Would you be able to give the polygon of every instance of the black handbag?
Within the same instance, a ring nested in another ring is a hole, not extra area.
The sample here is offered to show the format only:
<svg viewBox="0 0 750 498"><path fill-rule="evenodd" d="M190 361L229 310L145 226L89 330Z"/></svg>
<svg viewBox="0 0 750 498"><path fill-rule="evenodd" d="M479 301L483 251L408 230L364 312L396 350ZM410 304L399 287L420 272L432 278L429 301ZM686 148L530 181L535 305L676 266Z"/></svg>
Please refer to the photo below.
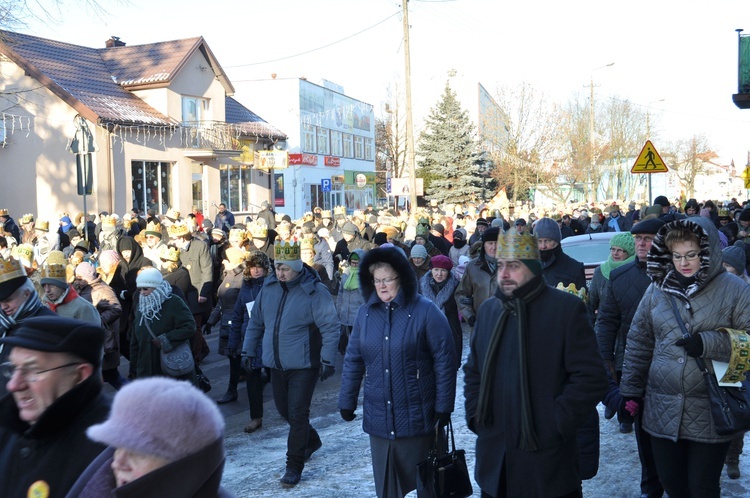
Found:
<svg viewBox="0 0 750 498"><path fill-rule="evenodd" d="M417 497L422 498L466 498L474 494L465 458L465 450L456 450L452 424L449 420L447 427L450 438L451 447L449 450L447 438L443 432L443 439L437 436L443 431L436 428L436 435L434 448L430 450L428 458L417 465ZM439 449L439 439L445 440L445 446L442 453Z"/></svg>
<svg viewBox="0 0 750 498"><path fill-rule="evenodd" d="M721 436L729 435L750 430L750 381L744 374L740 387L720 386L717 377L708 370L703 358L696 356L695 360L703 375L707 388L711 415L716 433ZM679 314L675 300L671 299L675 315L685 338L692 336L687 330Z"/></svg>

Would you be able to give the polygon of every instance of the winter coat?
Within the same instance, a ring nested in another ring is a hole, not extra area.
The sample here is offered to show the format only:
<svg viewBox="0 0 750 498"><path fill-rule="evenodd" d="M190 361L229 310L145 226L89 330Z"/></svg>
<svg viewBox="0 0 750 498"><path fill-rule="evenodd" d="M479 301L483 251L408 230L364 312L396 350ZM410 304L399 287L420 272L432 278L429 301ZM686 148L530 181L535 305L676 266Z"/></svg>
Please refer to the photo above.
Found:
<svg viewBox="0 0 750 498"><path fill-rule="evenodd" d="M364 298L361 291L361 282L360 288L349 290L344 290L344 284L348 281L349 275L348 271L341 274L341 281L337 297L336 304L339 319L342 324L350 327L354 325L359 308L364 302ZM360 280L364 277L360 272Z"/></svg>
<svg viewBox="0 0 750 498"><path fill-rule="evenodd" d="M218 289L218 301L211 314L207 323L212 326L220 322L221 324L219 336L223 341L220 340L219 354L226 355L224 345L228 339L230 331L235 305L244 281L243 266L239 266L226 272Z"/></svg>
<svg viewBox="0 0 750 498"><path fill-rule="evenodd" d="M584 265L563 252L559 244L552 252L550 257L547 261L543 261L543 273L546 283L554 288L561 282L564 288L573 283L578 290L586 288L586 282Z"/></svg>
<svg viewBox="0 0 750 498"><path fill-rule="evenodd" d="M459 249L454 246L451 247L449 251L449 256L453 264L454 268L459 266L459 257L464 256L469 257L470 248L470 244L466 244Z"/></svg>
<svg viewBox="0 0 750 498"><path fill-rule="evenodd" d="M450 271L443 287L436 292L437 284L434 279L431 272L423 276L419 282L420 288L420 293L426 298L433 302L445 315L450 326L454 342L456 353L456 368L460 366L462 356L463 336L456 302L454 296L455 291L459 284L459 281Z"/></svg>
<svg viewBox="0 0 750 498"><path fill-rule="evenodd" d="M182 266L186 268L190 274L191 288L186 295L191 312L196 315L210 312L212 305L212 297L213 265L207 243L192 238L186 248L180 250L180 259ZM203 297L207 300L202 303L197 302L199 297Z"/></svg>
<svg viewBox="0 0 750 498"><path fill-rule="evenodd" d="M472 260L466 264L465 270L455 293L455 299L460 313L467 322L473 323L476 318L477 311L483 302L494 294L497 287L497 275L496 270L492 272L486 260L485 260L482 252L480 256Z"/></svg>
<svg viewBox="0 0 750 498"><path fill-rule="evenodd" d="M394 247L370 251L360 265L362 278L361 285L365 303L359 310L345 354L338 405L340 409L355 410L359 393L364 378L363 430L372 436L387 439L398 439L427 435L434 431L435 413L453 413L456 384L456 353L448 321L435 304L418 294L418 282L406 259ZM401 285L398 295L389 303L383 303L378 296L368 268L379 261L389 263L399 276Z"/></svg>
<svg viewBox="0 0 750 498"><path fill-rule="evenodd" d="M364 239L359 233L355 233L354 238L348 242L343 238L336 243L335 250L333 254L333 258L339 258L340 261L347 261L352 251L356 249L360 249L367 251L377 247L375 244Z"/></svg>
<svg viewBox="0 0 750 498"><path fill-rule="evenodd" d="M621 372L627 335L632 321L642 297L651 281L646 272L646 263L636 260L613 270L610 274L610 283L601 299L595 327L600 352L606 364L612 363L616 372Z"/></svg>
<svg viewBox="0 0 750 498"><path fill-rule="evenodd" d="M172 345L176 346L183 341L189 341L197 329L191 312L183 300L173 294L163 302L162 307L157 319L149 322L151 330L155 336L165 335ZM135 372L136 378L152 376L165 376L161 369L160 351L152 342L153 338L146 324L146 320L141 321L142 315L136 306L131 335L130 348L130 369ZM184 378L194 381L195 371Z"/></svg>
<svg viewBox="0 0 750 498"><path fill-rule="evenodd" d="M244 343L246 329L249 323L250 314L248 310L248 304L255 302L266 277L244 280L233 309L227 348L240 350ZM241 351L243 356L249 356L253 357L253 368L260 368L263 366L262 359L262 346L260 341L255 351L251 355L246 351Z"/></svg>
<svg viewBox="0 0 750 498"><path fill-rule="evenodd" d="M51 404L32 426L19 419L18 412L13 396L9 394L0 400L0 497L19 498L29 496L48 496L52 498L63 497L94 458L106 447L87 438L86 429L92 425L104 422L109 414L109 401L101 394L102 386L100 378L95 374L78 384ZM32 488L32 484L44 481L49 487L49 494L41 493L41 487ZM39 493L32 493L31 489L37 489Z"/></svg>
<svg viewBox="0 0 750 498"><path fill-rule="evenodd" d="M190 280L190 275L187 269L180 265L178 268L171 272L166 273L162 271L163 278L174 288L178 288L187 305L187 296L192 288Z"/></svg>
<svg viewBox="0 0 750 498"><path fill-rule="evenodd" d="M123 310L123 316L130 316L132 308L133 298L137 293L137 287L136 280L138 271L145 266L151 266L151 261L143 255L142 247L133 238L125 236L120 238L117 242L117 252L120 257L118 265L119 276L117 270L111 281L107 282L117 293L118 298L120 299ZM123 251L131 251L130 262L126 261L123 256ZM122 328L130 324L122 320L121 325L121 333L128 328Z"/></svg>
<svg viewBox="0 0 750 498"><path fill-rule="evenodd" d="M59 303L53 303L49 301L45 294L42 298L42 302L51 309L61 316L71 318L98 325L101 325L101 318L97 310L92 303L80 297L69 284L68 289Z"/></svg>
<svg viewBox="0 0 750 498"><path fill-rule="evenodd" d="M546 286L537 297L527 304L528 389L532 402L533 423L541 448L537 451L526 451L519 448L519 436L521 432L519 374L516 348L504 353L502 345L515 339L517 327L516 314L509 316L498 356L510 360L496 367L491 405L494 421L491 425L478 424L476 418L481 376L487 359L485 355L499 315L505 311L502 301L504 296L499 290L481 306L472 336L469 357L465 366L465 409L468 426L477 432L475 475L476 481L482 489L497 490L500 482L501 466L504 457L509 486L506 496L541 497L562 496L580 486L579 453L577 438L579 430L591 415L607 389L608 383L586 307L578 297Z"/></svg>
<svg viewBox="0 0 750 498"><path fill-rule="evenodd" d="M626 232L631 230L632 225L626 217L619 215L614 219L618 227L620 232ZM609 224L613 218L607 217L601 226L604 226L606 232L613 232L617 231Z"/></svg>
<svg viewBox="0 0 750 498"><path fill-rule="evenodd" d="M324 267L327 273L329 280L333 280L334 274L334 267L333 254L326 240L322 239L318 239L314 246L315 255L313 262Z"/></svg>
<svg viewBox="0 0 750 498"><path fill-rule="evenodd" d="M723 327L745 331L750 329L750 287L741 280L726 272L722 264L721 249L717 230L709 218L693 217L668 223L658 231L649 253L647 271L652 280L636 312L628 334L620 390L623 397L644 397L643 428L653 436L673 440L684 439L704 443L729 442L734 436L720 436L716 434L710 413L707 389L702 374L693 358L688 357L684 348L675 344L683 335L674 313L671 299L675 300L679 313L689 332L700 335L703 343L703 357L709 370L713 370L712 360L728 362L731 349L728 333L718 330ZM700 268L696 274L695 282L686 289L678 282L670 252L663 243L667 231L679 225L686 226L700 237Z"/></svg>
<svg viewBox="0 0 750 498"><path fill-rule="evenodd" d="M102 497L123 498L159 498L169 496L189 498L228 498L234 496L220 486L225 460L222 437L205 448L150 472L118 488L111 466L113 462L115 448L107 447L85 470L80 476L65 498L98 498Z"/></svg>
<svg viewBox="0 0 750 498"><path fill-rule="evenodd" d="M106 332L104 347L104 357L102 363L102 370L109 370L120 366L119 335L119 321L123 310L112 288L103 281L101 277L97 277L90 284L82 280L77 280L74 284L81 297L94 305L100 316L102 325Z"/></svg>
<svg viewBox="0 0 750 498"><path fill-rule="evenodd" d="M263 366L283 370L306 369L318 369L322 364L334 366L340 332L340 324L331 294L320 281L315 271L305 264L303 270L294 280L282 284L273 273L266 277L262 289L255 302L246 331L242 350L246 352L256 351L262 340Z"/></svg>
<svg viewBox="0 0 750 498"><path fill-rule="evenodd" d="M269 230L276 229L276 223L274 213L271 209L263 209L256 214L256 219L262 219L266 221L266 224Z"/></svg>

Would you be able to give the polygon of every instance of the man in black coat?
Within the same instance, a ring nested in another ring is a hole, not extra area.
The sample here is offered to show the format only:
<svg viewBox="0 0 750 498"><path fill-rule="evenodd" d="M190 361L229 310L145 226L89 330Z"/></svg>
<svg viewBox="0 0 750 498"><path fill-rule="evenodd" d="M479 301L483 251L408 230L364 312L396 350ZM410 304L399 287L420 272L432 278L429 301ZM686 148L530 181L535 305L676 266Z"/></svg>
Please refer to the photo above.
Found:
<svg viewBox="0 0 750 498"><path fill-rule="evenodd" d="M541 256L544 278L548 285L555 287L562 282L564 288L573 283L577 290L586 289L586 282L584 265L563 252L560 243L562 239L560 228L557 222L550 218L542 218L536 223L534 230Z"/></svg>
<svg viewBox="0 0 750 498"><path fill-rule="evenodd" d="M102 394L101 363L105 333L101 327L72 319L56 316L28 318L15 330L13 335L0 339L2 345L11 349L8 362L0 370L8 381L7 386L10 393L0 400L0 497L42 496L57 497L65 496L78 477L103 450L105 445L87 439L86 428L105 420L109 411L109 402Z"/></svg>
<svg viewBox="0 0 750 498"><path fill-rule="evenodd" d="M497 260L498 287L493 298L488 299L480 306L465 370L465 401L468 427L477 434L475 476L484 497L520 496L581 497L581 475L578 462L577 431L606 391L608 383L586 307L580 298L545 285L536 240L529 234L518 235L511 231L498 237Z"/></svg>
<svg viewBox="0 0 750 498"><path fill-rule="evenodd" d="M637 308L651 280L646 271L647 256L656 233L665 224L662 220L654 218L641 221L635 224L631 230L635 238L636 259L632 262L615 269L610 273L610 283L602 298L595 327L600 353L612 378L618 383L622 374L622 368L627 334ZM659 479L651 449L651 436L641 429L640 415L635 418L635 433L642 468L641 487L642 497L648 498L661 497L664 491ZM620 423L620 432L630 432L632 425L628 420ZM604 412L607 419L615 414L609 410Z"/></svg>

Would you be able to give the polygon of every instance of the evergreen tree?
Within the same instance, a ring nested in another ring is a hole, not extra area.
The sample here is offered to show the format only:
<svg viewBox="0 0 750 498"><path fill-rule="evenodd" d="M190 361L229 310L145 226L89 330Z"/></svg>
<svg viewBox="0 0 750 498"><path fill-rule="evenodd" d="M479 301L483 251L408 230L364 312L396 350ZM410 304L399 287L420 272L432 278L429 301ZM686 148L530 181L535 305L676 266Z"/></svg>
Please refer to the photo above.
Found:
<svg viewBox="0 0 750 498"><path fill-rule="evenodd" d="M463 203L473 201L481 190L481 179L476 161L477 148L474 138L474 128L470 121L466 111L462 110L455 93L447 82L444 92L436 107L430 110L424 131L420 135L417 153L422 158L419 162L419 176L424 179L426 193L428 199L440 202Z"/></svg>

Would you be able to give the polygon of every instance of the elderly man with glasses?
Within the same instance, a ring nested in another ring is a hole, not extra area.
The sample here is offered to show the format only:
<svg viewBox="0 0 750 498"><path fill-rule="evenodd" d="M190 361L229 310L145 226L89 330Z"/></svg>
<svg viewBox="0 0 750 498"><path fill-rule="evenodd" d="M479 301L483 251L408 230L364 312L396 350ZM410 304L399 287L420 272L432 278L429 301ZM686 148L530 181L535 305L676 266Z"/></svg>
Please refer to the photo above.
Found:
<svg viewBox="0 0 750 498"><path fill-rule="evenodd" d="M10 349L8 361L0 365L0 371L7 382L8 395L0 400L0 497L36 496L43 497L64 497L79 475L104 448L102 444L91 441L86 436L86 429L90 426L105 421L109 410L109 403L102 393L101 363L105 333L101 327L80 321L58 316L26 318L15 330L13 334L0 339L1 347Z"/></svg>

